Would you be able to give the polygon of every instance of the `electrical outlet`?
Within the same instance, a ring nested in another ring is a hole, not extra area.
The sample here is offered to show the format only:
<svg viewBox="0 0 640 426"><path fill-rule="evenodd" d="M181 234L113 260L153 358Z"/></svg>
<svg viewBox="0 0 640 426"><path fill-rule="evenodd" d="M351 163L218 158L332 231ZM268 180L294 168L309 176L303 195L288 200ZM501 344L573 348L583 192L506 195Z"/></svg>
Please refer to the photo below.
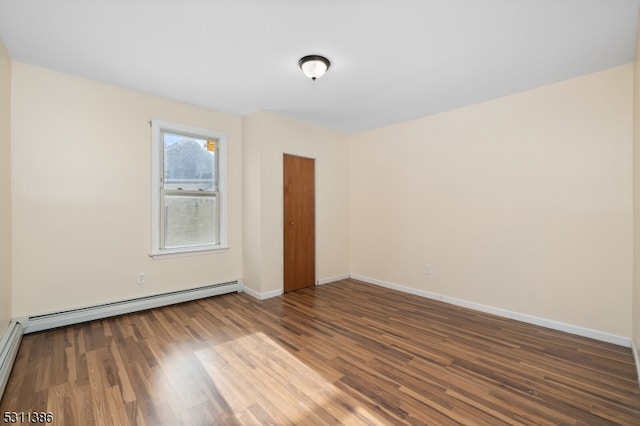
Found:
<svg viewBox="0 0 640 426"><path fill-rule="evenodd" d="M146 280L145 279L145 274L143 273L139 273L138 275L137 282L139 285L144 284L145 284Z"/></svg>
<svg viewBox="0 0 640 426"><path fill-rule="evenodd" d="M425 265L424 270L425 275L431 275L431 265Z"/></svg>

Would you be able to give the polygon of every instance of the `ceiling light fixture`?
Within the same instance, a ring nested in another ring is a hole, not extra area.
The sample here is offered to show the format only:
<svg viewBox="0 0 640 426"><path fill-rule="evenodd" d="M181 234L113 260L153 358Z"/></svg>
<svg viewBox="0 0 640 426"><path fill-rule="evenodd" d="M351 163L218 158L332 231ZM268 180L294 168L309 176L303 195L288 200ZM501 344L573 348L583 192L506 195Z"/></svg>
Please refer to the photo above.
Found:
<svg viewBox="0 0 640 426"><path fill-rule="evenodd" d="M330 61L326 58L322 56L318 55L309 55L301 58L298 62L301 69L305 75L315 81L318 78L323 76L330 67Z"/></svg>

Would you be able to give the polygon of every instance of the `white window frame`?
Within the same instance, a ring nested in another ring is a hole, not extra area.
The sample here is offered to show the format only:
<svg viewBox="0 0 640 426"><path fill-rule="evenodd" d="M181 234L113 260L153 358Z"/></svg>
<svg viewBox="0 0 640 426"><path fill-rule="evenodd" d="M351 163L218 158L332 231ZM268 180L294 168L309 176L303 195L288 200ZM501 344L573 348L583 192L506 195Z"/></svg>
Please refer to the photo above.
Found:
<svg viewBox="0 0 640 426"><path fill-rule="evenodd" d="M152 165L151 169L152 175L152 194L151 198L152 206L152 240L151 257L203 254L214 251L228 249L227 229L227 134L211 130L160 120L154 118L151 122L152 134ZM161 248L161 228L162 182L164 170L163 158L164 146L161 136L162 132L182 134L201 139L217 141L218 209L219 244L198 245L175 248Z"/></svg>

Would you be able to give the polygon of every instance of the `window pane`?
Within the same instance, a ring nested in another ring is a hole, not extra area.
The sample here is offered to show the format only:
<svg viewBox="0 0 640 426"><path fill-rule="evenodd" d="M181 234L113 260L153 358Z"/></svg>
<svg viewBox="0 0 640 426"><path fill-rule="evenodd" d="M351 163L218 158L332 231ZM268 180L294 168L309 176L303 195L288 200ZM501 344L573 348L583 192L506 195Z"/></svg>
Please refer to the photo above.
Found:
<svg viewBox="0 0 640 426"><path fill-rule="evenodd" d="M215 196L165 196L164 235L164 248L174 248L194 245L219 244L217 224L217 200Z"/></svg>
<svg viewBox="0 0 640 426"><path fill-rule="evenodd" d="M182 135L165 132L162 134L164 149L164 188L169 189L202 190L215 191L215 163L216 141L210 141Z"/></svg>

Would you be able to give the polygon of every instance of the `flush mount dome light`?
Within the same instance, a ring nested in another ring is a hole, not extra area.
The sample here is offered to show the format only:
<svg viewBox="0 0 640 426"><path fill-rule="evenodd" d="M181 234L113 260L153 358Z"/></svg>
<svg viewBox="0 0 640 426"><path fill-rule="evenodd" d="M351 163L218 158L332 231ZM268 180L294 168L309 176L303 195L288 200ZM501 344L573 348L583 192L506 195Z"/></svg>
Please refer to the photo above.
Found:
<svg viewBox="0 0 640 426"><path fill-rule="evenodd" d="M323 76L330 67L330 61L326 58L322 56L318 55L309 55L301 58L298 62L301 69L305 75L315 81L318 78Z"/></svg>

